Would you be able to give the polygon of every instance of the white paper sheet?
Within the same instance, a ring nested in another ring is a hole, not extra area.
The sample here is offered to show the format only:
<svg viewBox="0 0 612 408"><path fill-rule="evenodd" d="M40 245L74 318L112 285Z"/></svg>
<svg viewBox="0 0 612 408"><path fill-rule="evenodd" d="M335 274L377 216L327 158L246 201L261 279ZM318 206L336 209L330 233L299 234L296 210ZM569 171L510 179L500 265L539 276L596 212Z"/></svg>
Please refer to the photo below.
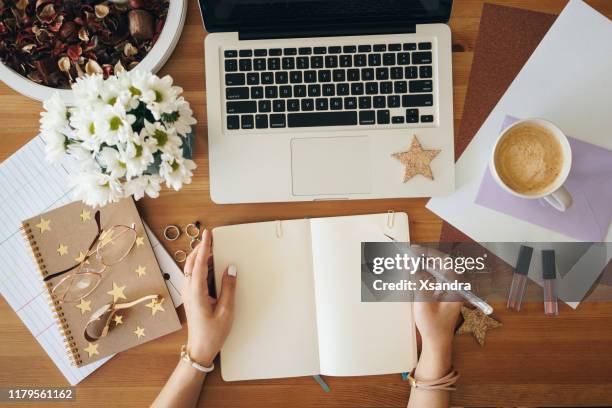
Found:
<svg viewBox="0 0 612 408"><path fill-rule="evenodd" d="M612 150L612 22L580 0L571 0L546 35L456 164L456 192L448 197L432 198L427 205L429 209L476 241L485 242L498 242L502 241L519 242L573 241L569 236L559 233L475 204L475 198L501 124L505 115L511 115L519 118L542 117L555 123L565 132L583 140ZM596 280L601 271L582 271L580 278L587 288ZM612 227L607 232L606 242L612 241Z"/></svg>

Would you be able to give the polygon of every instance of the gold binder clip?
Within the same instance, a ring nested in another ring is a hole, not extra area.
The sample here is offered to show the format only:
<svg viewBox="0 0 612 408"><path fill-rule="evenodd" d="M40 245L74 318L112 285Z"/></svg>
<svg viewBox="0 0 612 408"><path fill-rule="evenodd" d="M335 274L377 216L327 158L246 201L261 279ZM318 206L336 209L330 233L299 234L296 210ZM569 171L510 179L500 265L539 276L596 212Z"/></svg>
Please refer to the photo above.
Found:
<svg viewBox="0 0 612 408"><path fill-rule="evenodd" d="M387 214L387 227L388 229L392 229L394 225L394 214L395 214L393 210L389 210Z"/></svg>
<svg viewBox="0 0 612 408"><path fill-rule="evenodd" d="M282 238L283 234L282 226L282 222L279 220L277 220L276 227L276 234L277 238Z"/></svg>

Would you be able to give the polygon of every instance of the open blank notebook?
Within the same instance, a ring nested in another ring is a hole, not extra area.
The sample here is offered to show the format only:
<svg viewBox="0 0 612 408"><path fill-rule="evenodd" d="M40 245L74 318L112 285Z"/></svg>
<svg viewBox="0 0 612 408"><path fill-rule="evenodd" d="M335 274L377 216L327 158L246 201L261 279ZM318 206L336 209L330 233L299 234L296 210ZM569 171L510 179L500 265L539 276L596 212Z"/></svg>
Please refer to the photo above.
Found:
<svg viewBox="0 0 612 408"><path fill-rule="evenodd" d="M41 136L37 136L0 165L0 190L2 194L2 202L0 209L0 292L71 384L76 384L112 357L78 368L72 365L64 345L64 341L48 303L45 287L20 230L22 220L71 202L71 190L66 179L70 170L70 163L51 165L45 161L44 147L45 143ZM166 281L172 299L177 308L181 303L180 291L184 276L152 232L147 227L147 233L162 272L170 275L170 279Z"/></svg>
<svg viewBox="0 0 612 408"><path fill-rule="evenodd" d="M225 381L315 375L347 376L384 374L411 371L417 361L415 328L411 303L361 303L361 242L387 241L386 234L400 241L408 241L408 216L404 213L395 213L392 225L388 224L389 214L380 214L327 218L288 220L220 227L213 230L215 274L218 286L225 267L230 263L236 265L238 272L235 306L235 319L232 330L221 351L222 376Z"/></svg>

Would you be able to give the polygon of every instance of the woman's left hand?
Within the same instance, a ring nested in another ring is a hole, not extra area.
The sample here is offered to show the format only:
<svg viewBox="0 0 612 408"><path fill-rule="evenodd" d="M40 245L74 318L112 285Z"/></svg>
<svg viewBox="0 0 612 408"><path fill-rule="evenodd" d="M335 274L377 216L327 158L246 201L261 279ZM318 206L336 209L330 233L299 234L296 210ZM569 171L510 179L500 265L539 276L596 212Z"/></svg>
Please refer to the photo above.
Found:
<svg viewBox="0 0 612 408"><path fill-rule="evenodd" d="M236 282L236 268L230 264L223 273L221 289L218 300L209 296L207 280L209 268L208 263L211 253L211 246L212 238L209 231L205 230L203 234L203 240L190 254L186 260L184 272L187 279L182 291L182 295L187 319L188 331L187 351L193 360L205 366L210 366L222 346L230 331L233 322L234 312L234 302Z"/></svg>

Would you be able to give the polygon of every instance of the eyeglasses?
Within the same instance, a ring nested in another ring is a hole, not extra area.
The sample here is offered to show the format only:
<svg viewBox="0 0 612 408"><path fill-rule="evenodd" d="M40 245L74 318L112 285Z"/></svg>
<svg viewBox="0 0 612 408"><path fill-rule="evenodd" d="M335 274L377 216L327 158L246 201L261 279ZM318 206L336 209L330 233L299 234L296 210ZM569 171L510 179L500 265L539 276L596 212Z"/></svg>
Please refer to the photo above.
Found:
<svg viewBox="0 0 612 408"><path fill-rule="evenodd" d="M111 327L111 324L118 310L124 310L132 307L147 300L151 300L154 302L159 302L164 299L159 295L148 295L128 303L113 303L102 306L93 313L85 327L84 336L88 342L96 341L107 335Z"/></svg>
<svg viewBox="0 0 612 408"><path fill-rule="evenodd" d="M52 294L61 302L74 303L94 292L101 280L102 274L108 267L123 261L133 248L136 241L137 235L134 223L130 226L122 225L114 225L106 230L101 229L100 210L94 214L97 225L97 233L85 254L80 254L79 263L62 271L54 273L45 277L43 281L47 282L66 274L52 289Z"/></svg>

